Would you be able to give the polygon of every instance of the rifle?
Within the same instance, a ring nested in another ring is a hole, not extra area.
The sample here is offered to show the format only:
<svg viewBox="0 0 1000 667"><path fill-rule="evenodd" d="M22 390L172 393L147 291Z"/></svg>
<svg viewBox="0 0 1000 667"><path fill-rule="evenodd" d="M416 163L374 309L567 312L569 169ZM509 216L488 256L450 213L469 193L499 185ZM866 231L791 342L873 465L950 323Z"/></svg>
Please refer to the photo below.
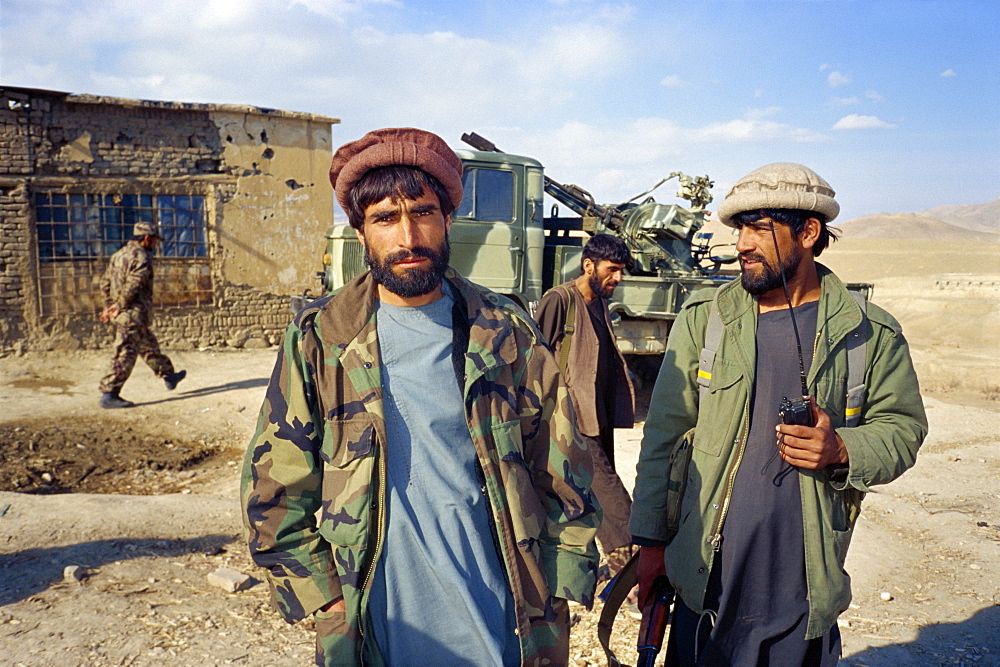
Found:
<svg viewBox="0 0 1000 667"><path fill-rule="evenodd" d="M599 596L605 602L598 624L598 638L606 655L608 667L627 667L624 663L620 662L610 647L610 640L616 615L631 590L637 583L638 551L637 551ZM654 604L645 635L639 638L637 646L639 653L639 661L635 667L653 667L654 663L663 641L675 592L666 576L656 578L654 585Z"/></svg>
<svg viewBox="0 0 1000 667"><path fill-rule="evenodd" d="M653 588L653 603L646 629L645 635L639 638L638 647L639 658L636 667L653 667L663 642L667 625L669 621L670 609L674 596L674 590L666 576L656 578Z"/></svg>

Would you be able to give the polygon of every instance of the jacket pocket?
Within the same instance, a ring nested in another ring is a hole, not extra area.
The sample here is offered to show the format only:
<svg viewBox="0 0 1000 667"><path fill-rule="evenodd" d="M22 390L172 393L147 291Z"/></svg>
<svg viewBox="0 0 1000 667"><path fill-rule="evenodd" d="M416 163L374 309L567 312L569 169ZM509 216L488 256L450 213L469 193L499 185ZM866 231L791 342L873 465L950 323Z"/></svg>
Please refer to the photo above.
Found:
<svg viewBox="0 0 1000 667"><path fill-rule="evenodd" d="M746 389L741 381L744 375L742 369L737 365L716 356L708 391L704 399L705 404L699 406L698 426L693 442L693 448L718 457L725 446L738 434L743 417L743 410L746 403Z"/></svg>
<svg viewBox="0 0 1000 667"><path fill-rule="evenodd" d="M680 523L682 501L687 487L688 472L691 456L691 443L693 439L695 429L690 429L675 443L670 455L666 507L666 518L667 542L671 541L678 531Z"/></svg>
<svg viewBox="0 0 1000 667"><path fill-rule="evenodd" d="M359 547L367 544L370 504L376 454L374 427L368 418L355 417L349 420L328 420L325 426L321 455L323 462L322 500L319 532L335 545Z"/></svg>

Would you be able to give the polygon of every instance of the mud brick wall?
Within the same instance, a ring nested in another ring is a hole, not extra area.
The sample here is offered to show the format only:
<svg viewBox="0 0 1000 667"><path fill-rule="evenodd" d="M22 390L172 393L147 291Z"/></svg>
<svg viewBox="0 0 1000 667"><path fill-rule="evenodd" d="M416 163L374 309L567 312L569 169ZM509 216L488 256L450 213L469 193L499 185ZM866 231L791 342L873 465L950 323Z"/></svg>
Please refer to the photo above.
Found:
<svg viewBox="0 0 1000 667"><path fill-rule="evenodd" d="M24 319L21 313L28 281L30 249L29 231L27 223L28 204L24 189L15 181L0 178L0 340L20 340L27 334ZM0 139L0 160L4 165L15 162L7 153L8 147Z"/></svg>
<svg viewBox="0 0 1000 667"><path fill-rule="evenodd" d="M332 221L332 197L325 173L330 161L330 127L338 120L320 116L238 106L128 100L15 88L0 88L0 355L20 350L96 348L111 344L113 328L95 321L101 303L98 294L75 293L96 283L96 279L64 280L61 275L86 271L77 260L39 263L34 203L35 192L202 195L206 200L207 231L209 281L198 284L202 294L188 305L163 306L154 311L154 330L165 348L189 348L215 346L260 347L278 344L291 315L288 297L310 287L323 250L323 231ZM73 306L54 310L52 290L77 290L64 299ZM277 188L297 190L295 198ZM289 248L291 238L303 249Z"/></svg>

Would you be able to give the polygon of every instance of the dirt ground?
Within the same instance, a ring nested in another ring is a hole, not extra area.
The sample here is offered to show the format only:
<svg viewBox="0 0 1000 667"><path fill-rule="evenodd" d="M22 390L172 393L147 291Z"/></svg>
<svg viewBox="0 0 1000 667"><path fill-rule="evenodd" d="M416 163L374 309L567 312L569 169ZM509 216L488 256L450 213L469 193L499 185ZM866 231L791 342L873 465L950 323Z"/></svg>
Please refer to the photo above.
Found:
<svg viewBox="0 0 1000 667"><path fill-rule="evenodd" d="M0 665L302 665L311 663L312 639L308 624L285 625L269 607L266 591L242 544L237 491L241 453L252 430L276 350L169 351L177 367L188 369L188 378L172 393L140 363L122 394L140 405L130 410L105 411L98 409L96 387L106 365L105 352L37 353L0 359ZM841 618L845 666L1000 665L1000 372L1000 252L991 247L967 262L965 276L928 259L900 258L897 269L887 272L884 261L864 272L878 241L830 252L829 264L850 279L876 282L875 300L900 318L912 344L932 429L913 470L867 496L847 566L854 583L854 602ZM605 664L596 640L597 610L573 609L577 617L571 654L575 665ZM618 433L619 470L631 489L642 423ZM209 584L207 574L226 566L255 577L250 588L233 594ZM637 622L620 613L614 646L619 657L632 664ZM84 567L82 581L63 579L66 566Z"/></svg>

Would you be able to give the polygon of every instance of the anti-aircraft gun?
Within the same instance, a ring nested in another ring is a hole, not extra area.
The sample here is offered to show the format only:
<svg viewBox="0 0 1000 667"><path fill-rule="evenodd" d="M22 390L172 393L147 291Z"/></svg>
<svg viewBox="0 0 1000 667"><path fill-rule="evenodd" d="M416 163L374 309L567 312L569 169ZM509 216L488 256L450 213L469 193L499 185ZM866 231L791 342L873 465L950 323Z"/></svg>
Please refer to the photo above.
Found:
<svg viewBox="0 0 1000 667"><path fill-rule="evenodd" d="M622 237L632 254L635 264L630 271L631 275L666 276L718 275L723 265L735 262L735 255L713 255L714 247L710 245L712 234L699 232L703 225L707 206L712 200L710 189L714 183L706 176L692 177L680 172L674 172L643 193L619 205L599 205L587 190L575 185L564 185L545 175L544 191L581 217L570 219L559 218L557 209L546 221L546 230L580 229L590 234L607 233ZM690 207L657 203L650 194L675 177L680 184L677 196L690 202ZM495 144L475 133L462 134L462 140L480 151L503 153Z"/></svg>

